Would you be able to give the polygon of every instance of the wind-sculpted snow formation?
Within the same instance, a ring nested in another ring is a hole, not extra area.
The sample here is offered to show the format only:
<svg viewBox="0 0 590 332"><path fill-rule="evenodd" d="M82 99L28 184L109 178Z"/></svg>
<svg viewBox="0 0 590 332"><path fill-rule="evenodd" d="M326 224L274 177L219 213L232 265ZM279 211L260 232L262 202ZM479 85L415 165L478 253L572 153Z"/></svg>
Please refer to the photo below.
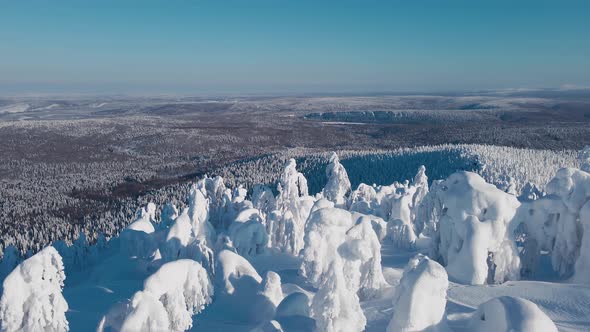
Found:
<svg viewBox="0 0 590 332"><path fill-rule="evenodd" d="M307 181L293 159L287 161L277 183L276 197L270 186L256 185L250 193L243 187L228 188L221 177L204 177L188 189L186 201L163 204L160 212L154 203L140 209L132 223L116 237L89 246L83 232L71 246L61 241L22 262L18 254L8 249L0 266L0 274L5 277L0 308L2 329L8 331L31 330L66 330L68 326L67 316L77 328L89 328L88 317L78 314L81 303L73 294L105 289L91 317L100 331L164 330L213 329L243 326L246 330L277 330L360 331L364 330L413 331L447 331L456 328L489 329L488 321L480 317L495 317L507 329L556 328L550 318L532 302L513 298L481 299L481 306L455 318L446 305L450 282L468 285L498 284L550 275L563 282L590 284L590 173L576 168L563 168L543 187L530 187L518 197L505 187L488 183L477 173L458 171L443 179L429 182L426 167L419 167L412 180L384 185L360 184L352 191L348 175L337 155L333 154L326 169L327 183L316 196L309 195ZM68 277L64 294L71 297L78 308L66 313L68 306L61 292L66 273ZM402 273L391 266L401 257L412 257ZM371 312L372 306L388 304L377 314ZM554 272L543 270L547 261Z"/></svg>

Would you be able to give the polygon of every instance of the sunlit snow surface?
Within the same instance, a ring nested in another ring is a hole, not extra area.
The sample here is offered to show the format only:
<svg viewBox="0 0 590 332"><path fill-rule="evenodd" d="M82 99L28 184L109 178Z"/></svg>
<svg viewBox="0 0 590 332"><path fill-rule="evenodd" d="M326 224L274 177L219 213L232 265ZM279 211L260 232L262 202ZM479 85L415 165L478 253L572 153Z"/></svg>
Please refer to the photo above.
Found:
<svg viewBox="0 0 590 332"><path fill-rule="evenodd" d="M474 312L478 305L495 297L507 295L518 297L532 301L552 319L560 331L582 331L590 328L590 286L575 284L523 280L506 282L500 285L470 286L450 282L446 312L450 328L467 331L467 322L464 315ZM102 317L114 303L131 298L134 293L142 288L144 280L153 272L145 261L137 259L126 259L114 253L89 271L72 272L68 274L64 295L70 308L66 315L71 331L87 331L94 330ZM409 260L417 252L396 250L390 245L383 245L382 250L382 265L386 280L392 286L384 289L381 298L360 302L367 320L367 331L385 331L393 312L392 302L394 287L398 284L405 266ZM312 295L315 291L306 280L298 275L300 260L292 255L278 253L270 253L250 259L261 276L271 269L281 276L283 293L286 296L297 290L305 292ZM237 320L231 319L232 311L252 310L252 302L245 298L235 300L230 307L218 306L215 302L201 313L193 317L193 331L249 331L258 325ZM296 325L297 321L290 321L282 326Z"/></svg>
<svg viewBox="0 0 590 332"><path fill-rule="evenodd" d="M414 180L383 186L362 185L348 195L351 182L336 156L327 168L328 185L315 196L309 196L306 178L297 171L295 159L288 160L280 179L273 207L270 188L259 187L250 202L244 187L226 188L221 178L203 178L191 187L185 209L167 205L161 214L153 203L139 210L134 221L116 238L88 247L83 234L70 248L59 242L24 261L6 277L0 308L2 328L12 331L27 330L26 326L36 326L40 330L64 330L50 327L45 312L65 313L71 331L133 331L137 330L278 331L350 331L570 331L587 330L590 326L590 289L587 282L587 253L582 252L590 239L576 229L587 228L590 191L590 174L575 168L560 169L546 187L549 196L535 199L533 190L516 199L509 186L501 190L473 172L456 172L444 180L432 182L430 188L424 166L419 168ZM30 289L22 305L21 289ZM52 306L53 299L60 299L64 279L63 300ZM0 272L8 269L13 262L7 259Z"/></svg>

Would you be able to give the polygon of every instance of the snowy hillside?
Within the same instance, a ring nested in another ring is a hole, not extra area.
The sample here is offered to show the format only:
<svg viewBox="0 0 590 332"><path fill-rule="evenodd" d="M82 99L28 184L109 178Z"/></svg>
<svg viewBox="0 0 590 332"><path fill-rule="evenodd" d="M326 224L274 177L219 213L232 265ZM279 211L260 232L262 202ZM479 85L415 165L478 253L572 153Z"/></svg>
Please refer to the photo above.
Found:
<svg viewBox="0 0 590 332"><path fill-rule="evenodd" d="M138 210L133 221L114 238L101 237L91 246L82 232L72 245L59 240L25 260L14 246L6 247L0 267L2 294L0 301L0 328L4 331L363 331L587 331L590 320L590 147L575 156L569 152L563 154L472 145L454 154L440 148L433 158L431 147L406 151L416 163L412 176L382 185L360 183L359 179L384 172L383 165L395 165L393 154L363 154L349 152L316 156L324 167L322 176L313 177L313 184L323 179L321 189L310 195L310 183L295 159L286 158L272 179L267 168L256 174L253 165L262 165L261 160L242 163L242 172L252 172L249 179L263 179L258 184L242 181L249 187L236 186L220 177L205 177L191 185L183 201L157 205L150 203ZM506 157L517 152L520 158Z"/></svg>

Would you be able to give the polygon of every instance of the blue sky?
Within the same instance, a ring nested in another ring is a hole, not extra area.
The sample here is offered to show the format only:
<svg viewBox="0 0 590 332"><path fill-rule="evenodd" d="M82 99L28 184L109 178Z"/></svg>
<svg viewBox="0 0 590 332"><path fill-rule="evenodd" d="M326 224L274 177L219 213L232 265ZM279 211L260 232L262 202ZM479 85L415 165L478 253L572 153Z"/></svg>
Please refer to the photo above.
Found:
<svg viewBox="0 0 590 332"><path fill-rule="evenodd" d="M389 1L283 1L279 0L221 1L146 1L16 1L0 0L0 91L11 92L183 93L187 94L230 93L351 92L394 91L444 91L528 87L556 87L566 84L590 86L590 1L484 1L429 1L425 0Z"/></svg>

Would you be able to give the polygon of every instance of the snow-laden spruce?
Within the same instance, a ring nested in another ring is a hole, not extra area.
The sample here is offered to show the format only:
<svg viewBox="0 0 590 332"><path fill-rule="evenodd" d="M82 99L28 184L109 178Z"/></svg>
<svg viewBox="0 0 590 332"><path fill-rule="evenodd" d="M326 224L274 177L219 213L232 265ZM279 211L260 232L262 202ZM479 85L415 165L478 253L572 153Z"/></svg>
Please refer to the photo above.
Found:
<svg viewBox="0 0 590 332"><path fill-rule="evenodd" d="M343 263L337 255L331 262L326 273L326 277L320 285L319 289L313 298L311 308L311 316L316 320L316 327L318 331L334 332L357 331L363 331L366 325L366 319L360 306L359 299L356 293L347 286L345 277L343 271Z"/></svg>
<svg viewBox="0 0 590 332"><path fill-rule="evenodd" d="M193 323L192 316L203 310L205 306L212 302L213 286L205 269L198 263L192 260L182 259L162 265L155 273L145 280L143 290L134 294L129 304L125 306L115 306L101 322L99 330L109 327L114 331L184 331L191 328Z"/></svg>
<svg viewBox="0 0 590 332"><path fill-rule="evenodd" d="M314 206L306 227L305 244L301 254L303 260L301 268L302 275L306 276L315 287L320 287L330 277L329 269L334 267L334 260L341 261L337 265L343 268L343 276L349 289L364 299L376 296L382 288L387 285L383 276L381 268L381 245L370 220L366 218L358 218L356 222L350 212L343 209L334 208L333 203L321 198Z"/></svg>
<svg viewBox="0 0 590 332"><path fill-rule="evenodd" d="M151 257L157 248L157 244L152 236L155 231L153 223L155 220L155 211L156 207L153 203L149 203L146 207L139 210L135 219L129 226L122 231L120 236L122 245L122 250L131 256L144 257Z"/></svg>
<svg viewBox="0 0 590 332"><path fill-rule="evenodd" d="M342 165L336 153L332 153L327 167L326 168L326 173L327 183L322 191L322 196L331 201L338 207L346 207L347 196L351 190L351 184L346 170Z"/></svg>
<svg viewBox="0 0 590 332"><path fill-rule="evenodd" d="M65 314L68 309L68 305L62 294L62 289L66 278L61 257L53 247L49 246L20 264L7 276L3 283L3 292L0 302L0 327L2 331L69 331L69 326Z"/></svg>
<svg viewBox="0 0 590 332"><path fill-rule="evenodd" d="M487 183L478 174L467 172L458 172L441 182L438 197L443 207L443 214L440 220L439 241L433 242L447 270L449 276L460 282L470 284L499 283L509 280L517 280L520 276L520 260L513 235L515 227L513 219L520 205L515 196L506 193Z"/></svg>
<svg viewBox="0 0 590 332"><path fill-rule="evenodd" d="M273 228L274 232L271 235L271 244L285 252L297 255L303 247L303 241L305 225L310 210L313 204L313 198L308 195L307 181L303 175L296 170L296 163L294 159L290 159L279 179L278 190L279 194L276 203L278 213Z"/></svg>
<svg viewBox="0 0 590 332"><path fill-rule="evenodd" d="M387 328L388 332L433 331L446 331L448 329L444 322L444 318L448 285L448 277L446 271L441 265L425 256L418 255L410 260L403 273L399 286L396 288L393 301L393 307L394 311L393 316Z"/></svg>

